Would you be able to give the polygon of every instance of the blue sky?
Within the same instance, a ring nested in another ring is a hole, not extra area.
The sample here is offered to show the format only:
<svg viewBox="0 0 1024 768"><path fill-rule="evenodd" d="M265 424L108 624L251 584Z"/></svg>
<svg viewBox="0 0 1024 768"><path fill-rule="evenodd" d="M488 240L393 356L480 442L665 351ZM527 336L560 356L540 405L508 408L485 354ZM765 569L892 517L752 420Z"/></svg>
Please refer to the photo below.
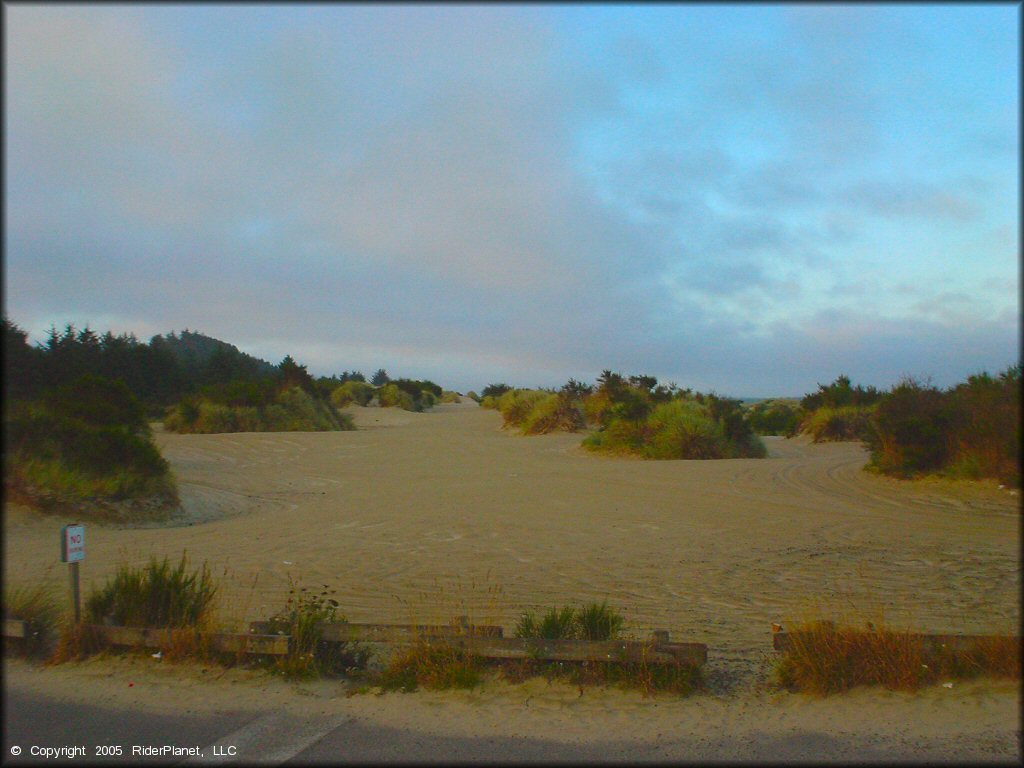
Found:
<svg viewBox="0 0 1024 768"><path fill-rule="evenodd" d="M1012 5L579 5L5 6L5 313L39 340L52 322L149 335L190 327L275 362L290 353L317 375L379 368L465 391L499 380L522 386L558 386L570 377L592 381L605 367L737 396L799 395L846 372L857 382L887 387L908 373L947 386L979 370L1000 371L1017 359L1019 332L1019 7Z"/></svg>

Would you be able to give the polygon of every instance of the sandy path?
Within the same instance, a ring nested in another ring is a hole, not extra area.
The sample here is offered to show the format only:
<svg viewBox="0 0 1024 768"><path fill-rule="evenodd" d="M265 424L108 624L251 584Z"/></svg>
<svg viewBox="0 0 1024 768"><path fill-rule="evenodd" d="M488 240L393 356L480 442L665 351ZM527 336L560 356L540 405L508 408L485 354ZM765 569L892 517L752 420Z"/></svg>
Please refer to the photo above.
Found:
<svg viewBox="0 0 1024 768"><path fill-rule="evenodd" d="M813 445L803 440L768 439L770 458L763 460L656 462L596 457L579 450L580 436L563 434L526 438L500 430L500 415L464 404L439 406L429 413L351 408L361 430L337 433L189 435L158 434L158 441L179 479L187 518L177 527L121 529L90 524L87 529L88 558L81 568L86 592L124 562L143 563L152 554L209 561L221 584L219 615L232 623L264 618L285 604L290 578L302 586L330 585L351 621L443 621L460 614L512 628L523 608L605 599L625 612L630 629L642 635L657 627L710 646L709 671L738 686L755 678L770 646L769 622L799 617L820 598L837 611L870 614L882 608L891 622L934 631L989 631L1017 627L1020 606L1019 499L993 485L934 482L902 483L861 472L867 454L856 444ZM14 506L5 514L5 582L14 586L44 578L64 587L65 569L58 561L59 518L41 518Z"/></svg>

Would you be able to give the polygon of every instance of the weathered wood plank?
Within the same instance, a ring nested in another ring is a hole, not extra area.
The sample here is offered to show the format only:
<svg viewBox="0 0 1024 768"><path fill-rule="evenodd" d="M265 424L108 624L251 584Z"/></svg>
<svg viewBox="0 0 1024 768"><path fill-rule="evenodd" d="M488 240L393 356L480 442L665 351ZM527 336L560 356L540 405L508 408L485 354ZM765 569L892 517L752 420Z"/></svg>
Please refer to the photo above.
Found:
<svg viewBox="0 0 1024 768"><path fill-rule="evenodd" d="M481 625L454 626L450 625L375 624L362 623L333 623L324 625L322 636L324 640L335 642L357 641L378 642L391 642L412 639L422 636L453 636L462 635L496 637L503 637L503 628L499 626ZM254 621L249 624L250 633L271 634L270 621Z"/></svg>
<svg viewBox="0 0 1024 768"><path fill-rule="evenodd" d="M211 649L220 652L237 652L253 654L284 655L288 653L289 636L283 635L241 634L216 633L206 636ZM172 643L173 630L162 628L144 628L98 625L90 625L90 628L112 645L122 646L155 648L166 647Z"/></svg>
<svg viewBox="0 0 1024 768"><path fill-rule="evenodd" d="M659 664L686 663L698 666L706 663L706 645L693 643L671 643L667 648L647 642L635 641L590 641L511 638L483 638L455 636L451 637L424 637L425 641L432 645L445 645L467 650L484 658L499 659L532 659L546 661L579 661L644 662Z"/></svg>
<svg viewBox="0 0 1024 768"><path fill-rule="evenodd" d="M289 636L285 635L243 634L216 634L210 637L210 648L220 652L270 655L287 655L289 651Z"/></svg>
<svg viewBox="0 0 1024 768"><path fill-rule="evenodd" d="M1000 636L985 635L920 634L913 633L910 637L919 641L927 648L931 650L938 650L942 648L958 651L972 650L978 643L997 639ZM777 651L787 651L794 636L799 636L804 633L775 632L773 636L773 648ZM1020 643L1020 638L1015 639Z"/></svg>
<svg viewBox="0 0 1024 768"><path fill-rule="evenodd" d="M5 637L18 638L23 638L27 636L27 624L24 620L10 619L4 619L4 624L3 633Z"/></svg>

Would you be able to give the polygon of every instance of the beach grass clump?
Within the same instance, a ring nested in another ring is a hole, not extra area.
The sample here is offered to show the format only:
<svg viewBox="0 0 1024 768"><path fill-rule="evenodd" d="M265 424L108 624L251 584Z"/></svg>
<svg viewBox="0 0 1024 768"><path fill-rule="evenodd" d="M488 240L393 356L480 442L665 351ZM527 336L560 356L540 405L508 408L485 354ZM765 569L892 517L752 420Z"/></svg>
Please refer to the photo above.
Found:
<svg viewBox="0 0 1024 768"><path fill-rule="evenodd" d="M600 641L615 639L624 624L624 618L617 610L609 606L606 601L578 606L567 605L562 607L551 606L540 618L534 611L524 611L517 622L514 636L520 638L596 640Z"/></svg>
<svg viewBox="0 0 1024 768"><path fill-rule="evenodd" d="M143 568L122 565L102 588L94 591L86 601L84 614L89 623L152 628L194 628L207 626L212 618L213 603L217 588L205 563L197 570L189 570L187 552L183 554L178 566L171 566L166 556L161 562L154 558Z"/></svg>
<svg viewBox="0 0 1024 768"><path fill-rule="evenodd" d="M420 687L431 689L473 689L481 684L485 668L481 658L469 651L447 643L432 643L421 639L407 649L392 656L388 664L377 676L376 682L385 691L411 692Z"/></svg>
<svg viewBox="0 0 1024 768"><path fill-rule="evenodd" d="M324 585L321 591L315 591L291 584L285 607L269 619L269 633L290 635L289 653L273 662L275 669L286 677L298 678L337 674L353 668L364 668L369 657L369 652L357 643L324 642L323 635L325 625L346 622L346 618L338 612L339 605L328 585Z"/></svg>
<svg viewBox="0 0 1024 768"><path fill-rule="evenodd" d="M55 590L50 585L40 585L33 587L4 588L3 601L3 618L24 621L26 625L25 637L16 642L20 648L27 656L42 656L51 650L57 638L62 612L61 603Z"/></svg>
<svg viewBox="0 0 1024 768"><path fill-rule="evenodd" d="M457 404L461 402L461 397L458 392L444 390L441 395L438 402L442 404Z"/></svg>
<svg viewBox="0 0 1024 768"><path fill-rule="evenodd" d="M350 379L333 390L330 395L330 401L337 408L343 408L352 404L365 407L373 397L374 388L364 381Z"/></svg>
<svg viewBox="0 0 1024 768"><path fill-rule="evenodd" d="M982 639L968 650L954 649L928 642L918 633L894 630L880 625L869 624L864 628L837 626L831 621L803 622L790 632L788 646L776 668L777 680L787 688L822 695L843 692L857 686L881 686L889 690L912 691L938 683L984 676L1020 679L1020 639L1009 635Z"/></svg>

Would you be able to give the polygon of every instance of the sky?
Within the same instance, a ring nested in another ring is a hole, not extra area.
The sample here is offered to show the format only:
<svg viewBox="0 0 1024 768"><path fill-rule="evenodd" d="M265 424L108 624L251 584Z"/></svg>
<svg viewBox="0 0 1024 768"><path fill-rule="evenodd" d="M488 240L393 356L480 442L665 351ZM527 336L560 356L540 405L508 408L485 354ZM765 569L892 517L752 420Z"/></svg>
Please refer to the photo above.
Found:
<svg viewBox="0 0 1024 768"><path fill-rule="evenodd" d="M908 375L945 387L983 370L995 373L1018 361L1020 346L1020 11L1019 5L788 5L36 5L8 3L4 16L4 314L39 342L52 324L134 333L141 339L187 327L274 363L290 354L317 376L356 370L427 379L463 392L495 383L557 387L572 377L590 383L606 369L738 397L799 396L846 373L857 383L887 388Z"/></svg>

